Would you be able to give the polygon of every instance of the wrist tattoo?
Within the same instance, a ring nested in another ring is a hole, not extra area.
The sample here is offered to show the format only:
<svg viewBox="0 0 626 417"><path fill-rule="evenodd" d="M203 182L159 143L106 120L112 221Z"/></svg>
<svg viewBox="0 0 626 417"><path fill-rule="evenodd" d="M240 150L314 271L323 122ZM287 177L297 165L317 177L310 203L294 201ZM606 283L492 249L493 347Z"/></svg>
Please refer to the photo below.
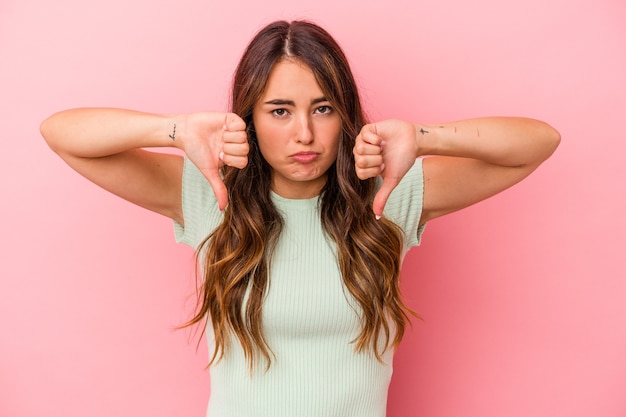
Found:
<svg viewBox="0 0 626 417"><path fill-rule="evenodd" d="M429 133L429 131L428 131L423 128L421 128L420 131L421 134L423 135L427 133Z"/></svg>
<svg viewBox="0 0 626 417"><path fill-rule="evenodd" d="M168 135L173 141L175 141L176 125L175 123L173 126L173 130L172 134Z"/></svg>

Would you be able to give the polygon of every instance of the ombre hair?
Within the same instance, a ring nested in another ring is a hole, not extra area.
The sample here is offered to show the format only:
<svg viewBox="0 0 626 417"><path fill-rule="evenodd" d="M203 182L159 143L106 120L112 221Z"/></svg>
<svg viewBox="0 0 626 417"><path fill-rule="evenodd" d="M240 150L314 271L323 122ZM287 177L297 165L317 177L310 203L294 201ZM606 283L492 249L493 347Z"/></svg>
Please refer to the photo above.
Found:
<svg viewBox="0 0 626 417"><path fill-rule="evenodd" d="M272 169L259 150L252 117L253 108L264 92L272 68L283 59L294 59L311 69L324 95L341 118L342 124L336 161L328 170L327 181L320 194L319 210L323 231L336 244L339 267L346 287L360 306L361 332L354 341L356 352L371 351L380 361L385 349L397 347L403 335L410 311L402 302L399 289L400 260L403 247L401 230L393 223L383 218L376 221L372 209L372 201L377 188L376 179L361 180L356 176L353 151L356 136L366 121L355 81L346 58L338 44L323 28L306 21L277 21L263 28L252 40L245 51L235 72L232 86L231 110L245 120L250 148L247 167L240 169L224 166L222 173L228 192L229 204L225 209L223 222L205 239L197 253L203 276L196 315L188 324L210 321L214 332L214 346L211 363L220 360L234 337L239 341L251 368L260 357L264 357L269 368L273 354L264 336L262 308L269 281L269 265L283 226L283 219L271 200Z"/></svg>

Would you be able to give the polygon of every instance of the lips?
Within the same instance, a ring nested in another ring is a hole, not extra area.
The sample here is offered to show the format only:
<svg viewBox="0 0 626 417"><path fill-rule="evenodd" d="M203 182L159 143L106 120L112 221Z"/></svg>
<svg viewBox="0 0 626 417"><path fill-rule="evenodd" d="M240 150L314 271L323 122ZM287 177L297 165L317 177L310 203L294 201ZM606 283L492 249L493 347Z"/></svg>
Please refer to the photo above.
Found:
<svg viewBox="0 0 626 417"><path fill-rule="evenodd" d="M301 152L291 155L291 158L297 162L302 163L308 163L312 162L318 158L319 154L315 152Z"/></svg>

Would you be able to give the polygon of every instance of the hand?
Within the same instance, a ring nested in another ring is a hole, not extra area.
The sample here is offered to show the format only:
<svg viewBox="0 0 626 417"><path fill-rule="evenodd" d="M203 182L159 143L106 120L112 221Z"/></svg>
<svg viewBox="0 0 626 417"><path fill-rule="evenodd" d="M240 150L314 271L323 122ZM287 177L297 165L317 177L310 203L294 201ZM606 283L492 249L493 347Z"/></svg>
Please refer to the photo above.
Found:
<svg viewBox="0 0 626 417"><path fill-rule="evenodd" d="M226 165L241 169L247 165L249 148L247 140L246 125L243 119L233 113L206 112L202 113L192 113L185 116L183 135L183 149L189 159L194 163L207 179L213 190L217 199L219 209L224 210L228 200L228 195L226 187L220 175L219 170L222 166Z"/></svg>
<svg viewBox="0 0 626 417"><path fill-rule="evenodd" d="M355 165L357 176L361 179L367 179L380 175L383 180L383 184L375 196L373 204L373 210L377 218L381 217L389 195L408 171L414 164L419 152L416 126L409 122L398 120L387 120L363 126L356 140L354 149Z"/></svg>

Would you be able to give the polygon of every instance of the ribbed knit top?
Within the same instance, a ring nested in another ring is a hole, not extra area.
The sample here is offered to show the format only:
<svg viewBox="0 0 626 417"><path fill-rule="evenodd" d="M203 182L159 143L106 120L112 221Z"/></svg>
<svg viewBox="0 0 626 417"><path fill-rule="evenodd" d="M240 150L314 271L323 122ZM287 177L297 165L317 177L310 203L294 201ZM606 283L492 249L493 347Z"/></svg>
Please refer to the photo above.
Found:
<svg viewBox="0 0 626 417"><path fill-rule="evenodd" d="M360 334L359 306L345 287L337 264L335 244L326 238L321 225L318 207L318 198L294 200L272 194L272 200L284 218L284 227L271 262L270 281L263 307L264 334L275 356L267 373L262 359L252 374L235 337L221 361L211 366L211 391L207 417L385 417L387 394L392 372L393 351L387 350L382 364L370 353L356 353L352 342ZM194 165L186 159L183 177L183 207L185 227L175 222L176 240L196 248L222 220L212 189ZM423 184L421 162L418 158L414 167L391 195L384 213L405 231L405 249L420 243L418 224L422 206ZM207 327L209 352L212 352L212 327Z"/></svg>

